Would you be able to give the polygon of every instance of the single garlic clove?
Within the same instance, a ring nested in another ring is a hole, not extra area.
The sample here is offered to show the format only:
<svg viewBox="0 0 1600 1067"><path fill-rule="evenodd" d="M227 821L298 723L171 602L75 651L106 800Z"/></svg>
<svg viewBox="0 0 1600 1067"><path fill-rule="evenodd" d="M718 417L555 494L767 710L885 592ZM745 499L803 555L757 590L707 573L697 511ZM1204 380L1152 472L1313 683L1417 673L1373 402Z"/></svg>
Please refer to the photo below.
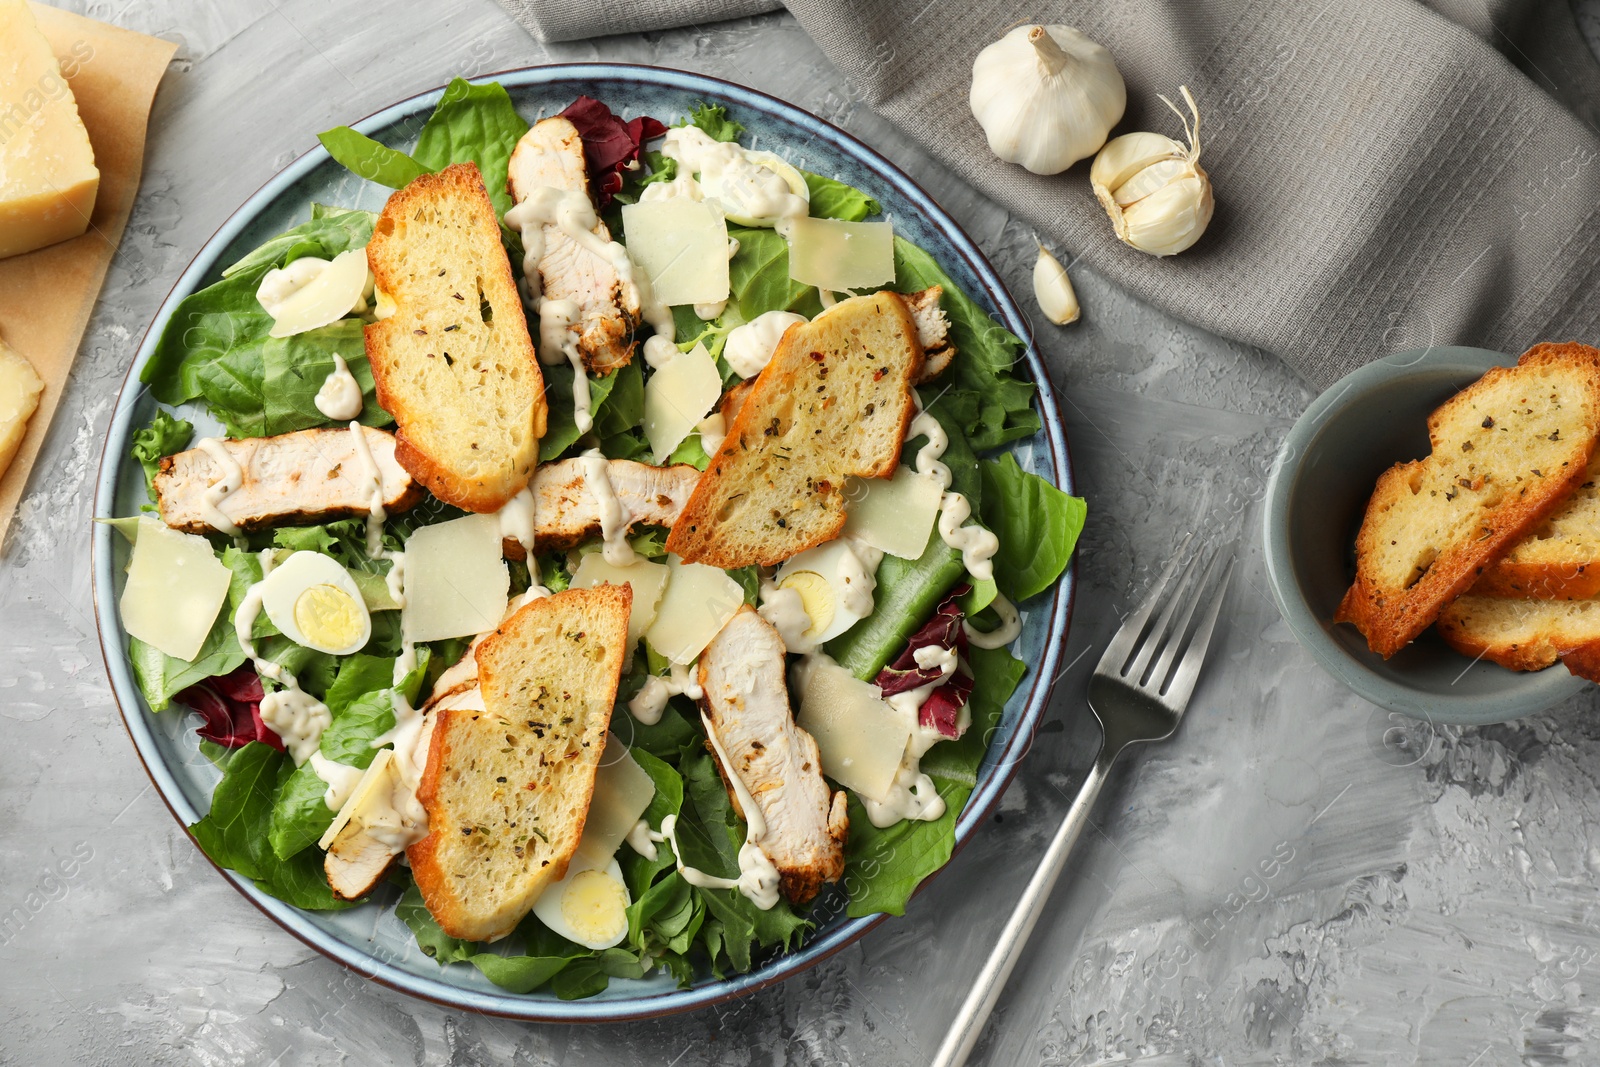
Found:
<svg viewBox="0 0 1600 1067"><path fill-rule="evenodd" d="M1109 141L1096 156L1091 166L1090 179L1093 186L1114 192L1144 168L1162 160L1187 157L1188 151L1185 145L1163 135L1145 132L1137 132L1122 135Z"/></svg>
<svg viewBox="0 0 1600 1067"><path fill-rule="evenodd" d="M1146 167L1116 189L1112 196L1117 203L1125 207L1153 194L1170 184L1193 175L1193 165L1185 158L1161 160Z"/></svg>
<svg viewBox="0 0 1600 1067"><path fill-rule="evenodd" d="M1161 257L1177 254L1193 245L1204 232L1212 216L1214 204L1209 184L1203 171L1196 166L1194 175L1174 182L1126 208L1122 213L1127 235L1123 239L1136 249Z"/></svg>
<svg viewBox="0 0 1600 1067"><path fill-rule="evenodd" d="M1048 320L1057 325L1065 325L1076 321L1080 316L1080 307L1071 281L1064 266L1040 244L1033 272L1033 287L1037 303Z"/></svg>

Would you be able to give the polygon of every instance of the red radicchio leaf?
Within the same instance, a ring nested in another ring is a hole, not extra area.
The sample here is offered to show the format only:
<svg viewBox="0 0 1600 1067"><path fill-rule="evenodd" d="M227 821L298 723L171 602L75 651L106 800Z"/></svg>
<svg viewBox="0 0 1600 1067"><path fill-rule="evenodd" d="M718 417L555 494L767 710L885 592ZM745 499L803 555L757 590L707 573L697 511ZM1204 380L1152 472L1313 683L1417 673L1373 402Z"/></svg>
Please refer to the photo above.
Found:
<svg viewBox="0 0 1600 1067"><path fill-rule="evenodd" d="M206 721L196 730L200 737L228 748L242 747L252 741L262 741L282 751L285 747L278 735L265 725L259 712L264 693L260 679L251 665L245 664L229 674L209 678L176 694L174 699L201 714Z"/></svg>
<svg viewBox="0 0 1600 1067"><path fill-rule="evenodd" d="M875 681L886 697L938 682L943 677L947 680L932 691L920 709L919 721L922 726L935 728L942 736L953 738L959 736L958 717L972 691L972 678L958 671L944 677L936 668L922 668L916 663L915 651L927 647L953 649L961 656L966 655L968 644L962 623L964 617L957 600L971 590L969 585L962 584L951 591L924 625L911 636L902 652L880 672Z"/></svg>
<svg viewBox="0 0 1600 1067"><path fill-rule="evenodd" d="M637 161L643 142L665 135L666 127L654 118L642 116L623 123L604 103L586 96L581 96L560 114L573 123L583 141L586 165L598 208L604 209L623 185L622 171Z"/></svg>

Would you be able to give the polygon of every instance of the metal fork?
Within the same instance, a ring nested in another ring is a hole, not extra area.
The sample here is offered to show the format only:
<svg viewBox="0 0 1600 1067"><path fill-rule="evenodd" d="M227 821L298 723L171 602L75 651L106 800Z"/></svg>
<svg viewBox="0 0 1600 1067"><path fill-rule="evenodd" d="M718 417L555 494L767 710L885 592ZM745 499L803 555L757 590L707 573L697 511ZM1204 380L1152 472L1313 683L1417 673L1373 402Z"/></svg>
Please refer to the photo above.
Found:
<svg viewBox="0 0 1600 1067"><path fill-rule="evenodd" d="M1185 538L1144 603L1119 627L1093 673L1088 688L1088 704L1104 731L1101 751L933 1060L934 1067L960 1067L965 1063L1026 944L1086 822L1113 763L1129 744L1167 739L1177 728L1195 687L1234 566L1231 551L1195 552L1174 583L1173 574L1187 554L1189 538Z"/></svg>

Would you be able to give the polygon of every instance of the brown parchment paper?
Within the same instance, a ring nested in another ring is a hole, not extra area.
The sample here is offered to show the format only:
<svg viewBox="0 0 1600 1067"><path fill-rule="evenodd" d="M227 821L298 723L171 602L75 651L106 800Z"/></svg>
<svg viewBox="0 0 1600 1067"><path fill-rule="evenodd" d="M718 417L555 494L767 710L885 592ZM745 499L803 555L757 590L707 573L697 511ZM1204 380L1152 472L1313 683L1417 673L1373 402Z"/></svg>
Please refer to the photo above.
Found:
<svg viewBox="0 0 1600 1067"><path fill-rule="evenodd" d="M140 183L148 118L154 94L177 45L35 3L31 5L40 27L62 64L93 147L101 179L89 230L79 238L0 261L0 335L33 365L45 387L14 461L0 482L0 548L53 416L110 263L123 234Z"/></svg>

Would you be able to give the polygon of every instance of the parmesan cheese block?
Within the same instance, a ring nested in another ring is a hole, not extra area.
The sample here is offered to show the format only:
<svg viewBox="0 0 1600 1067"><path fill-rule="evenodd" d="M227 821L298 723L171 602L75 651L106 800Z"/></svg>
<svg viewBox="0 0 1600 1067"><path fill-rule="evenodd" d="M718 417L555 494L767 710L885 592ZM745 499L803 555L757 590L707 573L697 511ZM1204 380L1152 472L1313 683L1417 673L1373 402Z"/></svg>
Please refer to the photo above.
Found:
<svg viewBox="0 0 1600 1067"><path fill-rule="evenodd" d="M727 225L721 213L709 205L683 196L664 200L644 202L623 206L622 215L628 254L648 278L655 298L666 305L712 304L728 299L730 291Z"/></svg>
<svg viewBox="0 0 1600 1067"><path fill-rule="evenodd" d="M405 604L402 610L402 627L408 640L423 642L480 634L495 629L504 615L509 595L509 571L502 557L502 541L498 515L472 515L417 529L407 541L405 555Z"/></svg>
<svg viewBox="0 0 1600 1067"><path fill-rule="evenodd" d="M823 773L845 787L875 801L883 801L892 786L911 735L910 726L882 699L879 687L860 680L838 664L823 657L805 668L801 707L795 723L817 741Z"/></svg>
<svg viewBox="0 0 1600 1067"><path fill-rule="evenodd" d="M0 258L16 255L82 235L88 227L98 193L99 175L88 135L79 116L75 98L48 43L24 0L0 0Z"/></svg>
<svg viewBox="0 0 1600 1067"><path fill-rule="evenodd" d="M718 567L683 562L676 556L669 553L667 558L670 578L655 619L646 636L651 648L675 664L686 665L694 661L727 622L745 602L743 588Z"/></svg>
<svg viewBox="0 0 1600 1067"><path fill-rule="evenodd" d="M892 224L888 222L854 222L806 217L795 220L789 243L790 276L795 281L832 291L876 288L893 282L895 277Z"/></svg>
<svg viewBox="0 0 1600 1067"><path fill-rule="evenodd" d="M715 362L703 345L698 344L689 352L678 355L652 374L645 387L643 429L652 449L654 464L660 465L719 401L722 394L722 381Z"/></svg>
<svg viewBox="0 0 1600 1067"><path fill-rule="evenodd" d="M658 606L669 577L669 567L637 557L631 565L622 567L609 563L599 550L584 555L570 579L570 588L587 589L603 584L629 585L633 592L627 639L630 651L655 620Z"/></svg>
<svg viewBox="0 0 1600 1067"><path fill-rule="evenodd" d="M927 546L929 536L941 507L943 488L934 476L920 473L902 464L889 479L850 479L846 486L847 516L842 536L856 538L890 555L913 560L920 558Z"/></svg>
<svg viewBox="0 0 1600 1067"><path fill-rule="evenodd" d="M199 653L227 596L232 573L215 555L209 542L203 536L175 531L151 516L141 517L120 606L123 626L130 635L176 659L190 661Z"/></svg>
<svg viewBox="0 0 1600 1067"><path fill-rule="evenodd" d="M29 363L21 356L0 341L0 477L5 474L21 443L30 417L36 409L43 384Z"/></svg>

